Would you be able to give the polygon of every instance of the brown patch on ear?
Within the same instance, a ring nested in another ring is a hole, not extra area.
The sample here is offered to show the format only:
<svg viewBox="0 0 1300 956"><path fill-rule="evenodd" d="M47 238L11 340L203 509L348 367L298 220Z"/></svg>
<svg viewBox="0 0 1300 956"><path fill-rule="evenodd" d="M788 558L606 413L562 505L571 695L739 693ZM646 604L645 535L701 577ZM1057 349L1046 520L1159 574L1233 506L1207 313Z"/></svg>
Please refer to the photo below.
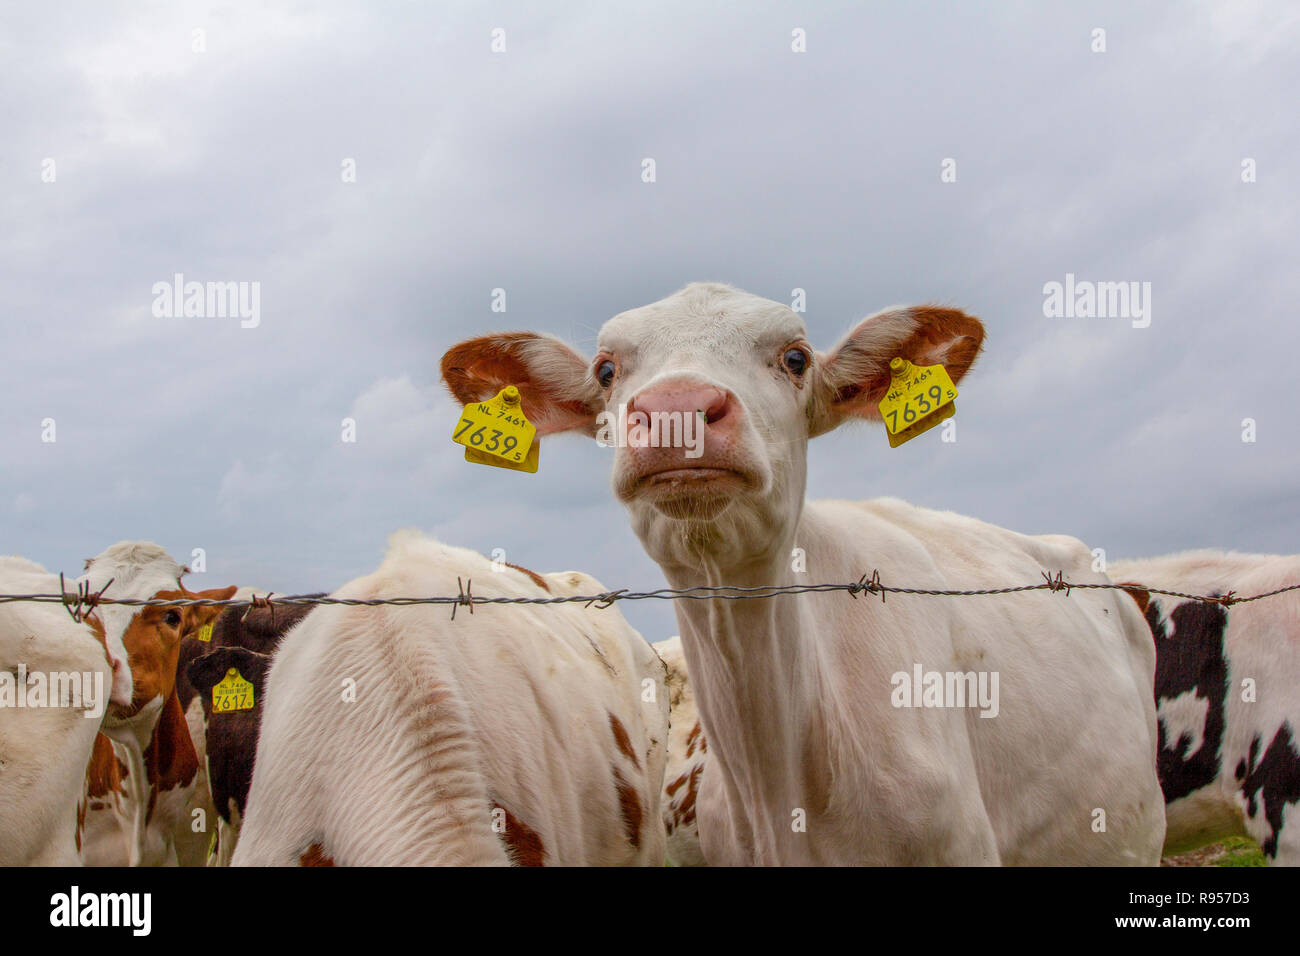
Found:
<svg viewBox="0 0 1300 956"><path fill-rule="evenodd" d="M982 322L958 310L926 305L911 309L918 324L917 332L903 344L899 353L913 363L922 366L942 363L956 385L972 367L982 348L985 332Z"/></svg>
<svg viewBox="0 0 1300 956"><path fill-rule="evenodd" d="M931 306L921 306L909 310L917 325L913 334L892 349L892 354L884 357L880 371L861 382L851 382L836 391L836 402L858 399L875 406L884 396L893 377L887 362L898 355L921 367L943 364L956 385L973 365L982 347L984 329L979 321L959 311Z"/></svg>
<svg viewBox="0 0 1300 956"><path fill-rule="evenodd" d="M1141 612L1145 615L1147 611L1150 600L1150 592L1146 589L1134 586L1132 582L1118 582L1123 589L1136 603Z"/></svg>
<svg viewBox="0 0 1300 956"><path fill-rule="evenodd" d="M333 858L324 853L322 844L317 842L310 845L300 856L299 865L305 867L332 867L336 865Z"/></svg>
<svg viewBox="0 0 1300 956"><path fill-rule="evenodd" d="M507 562L504 562L506 566L521 572L526 575L538 586L549 593L550 589L545 579L535 572L531 570L521 566Z"/></svg>
<svg viewBox="0 0 1300 956"><path fill-rule="evenodd" d="M511 332L478 337L455 345L443 355L440 365L441 375L453 397L462 405L490 399L508 384L519 388L525 414L542 435L574 429L593 430L600 392L584 358L558 339L527 332Z"/></svg>
<svg viewBox="0 0 1300 956"><path fill-rule="evenodd" d="M206 625L215 621L226 608L219 606L188 606L183 608L186 618L183 635L192 631L196 632ZM233 598L238 589L235 585L222 588L209 589L193 592L183 589L183 596L191 598L224 601Z"/></svg>
<svg viewBox="0 0 1300 956"><path fill-rule="evenodd" d="M892 376L888 365L894 357L902 357L919 366L944 365L956 385L970 369L981 349L985 332L979 320L960 311L931 305L886 311L863 321L830 354L820 357L824 385L809 407L810 435L822 434L850 415L879 421L878 405L888 389Z"/></svg>

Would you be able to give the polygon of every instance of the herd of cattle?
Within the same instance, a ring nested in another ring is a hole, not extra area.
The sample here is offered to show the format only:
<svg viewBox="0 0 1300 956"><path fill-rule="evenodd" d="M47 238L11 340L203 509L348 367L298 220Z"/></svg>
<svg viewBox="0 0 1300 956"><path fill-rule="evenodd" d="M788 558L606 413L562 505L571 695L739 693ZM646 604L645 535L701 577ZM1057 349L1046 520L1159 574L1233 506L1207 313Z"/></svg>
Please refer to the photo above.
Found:
<svg viewBox="0 0 1300 956"><path fill-rule="evenodd" d="M331 594L357 605L99 605L75 620L60 604L0 603L0 676L11 690L23 674L93 674L103 681L108 707L93 720L85 707L15 707L0 694L0 865L276 865L1135 864L1235 835L1250 835L1274 864L1300 862L1300 590L1245 604L1204 602L1158 594L1249 595L1300 584L1300 558L1203 551L1094 568L1092 552L1072 537L1023 535L887 498L863 503L804 501L807 440L852 418L874 419L894 355L962 377L980 352L982 326L953 309L894 309L866 319L828 354L811 350L799 317L782 305L718 285L698 284L607 322L591 361L552 338L519 332L470 340L445 353L442 376L462 403L482 401L513 383L540 435L594 431L596 416L614 407L701 415L706 442L700 458L632 444L614 452L614 487L638 535L673 587L781 585L856 579L872 566L915 588L1001 587L1060 570L1068 582L1135 586L966 598L792 593L763 599L678 601L680 638L649 644L612 604L493 604L450 615L444 605L381 603L390 599L458 593L469 578L476 598L539 599L604 594L604 585L581 572L540 574L408 531L393 535L381 567ZM247 601L268 592L235 586L189 591L184 568L155 543L122 541L87 562L77 586L116 599ZM1000 700L992 713L938 699L899 704L893 680L924 672L997 674ZM0 594L50 594L62 579L29 560L0 557Z"/></svg>

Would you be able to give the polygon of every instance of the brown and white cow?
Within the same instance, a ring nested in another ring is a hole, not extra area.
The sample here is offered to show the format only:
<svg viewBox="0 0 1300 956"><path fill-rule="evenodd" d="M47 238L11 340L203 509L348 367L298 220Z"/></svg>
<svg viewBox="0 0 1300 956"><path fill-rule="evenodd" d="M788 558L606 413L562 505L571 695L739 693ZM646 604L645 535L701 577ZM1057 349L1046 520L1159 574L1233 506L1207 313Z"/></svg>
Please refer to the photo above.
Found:
<svg viewBox="0 0 1300 956"><path fill-rule="evenodd" d="M446 606L320 606L280 643L268 678L253 780L233 865L662 865L666 844L660 806L668 715L663 663L617 611L574 604L461 607L453 621ZM457 593L458 580L470 579L475 597L541 598L603 592L601 584L579 572L539 575L497 565L475 552L442 544L413 531L392 536L387 557L379 570L336 591L335 597L369 599Z"/></svg>
<svg viewBox="0 0 1300 956"><path fill-rule="evenodd" d="M1149 623L1156 649L1155 695L1159 725L1158 771L1167 805L1166 853L1175 854L1234 835L1250 835L1274 864L1300 866L1300 590L1254 602L1224 606L1145 592L1132 592ZM1300 557L1199 550L1157 558L1112 562L1108 570L1115 580L1180 593L1215 596L1260 594L1300 583Z"/></svg>
<svg viewBox="0 0 1300 956"><path fill-rule="evenodd" d="M85 776L85 791L77 822L82 858L88 865L160 865L176 863L175 838L195 785L199 764L175 684L182 639L199 631L220 613L221 607L99 605L95 613L103 622L107 647L131 682L131 700L127 706L109 706ZM119 542L88 562L80 583L108 597L169 600L193 598L227 600L236 592L234 587L191 592L180 581L184 571L160 546L147 542Z"/></svg>
<svg viewBox="0 0 1300 956"><path fill-rule="evenodd" d="M281 605L274 608L228 608L214 623L208 653L192 657L186 665L186 678L201 705L204 730L203 749L207 779L216 814L216 831L206 861L208 865L228 866L237 841L254 769L256 746L265 699L265 679L275 649L281 639L314 608L310 605ZM233 671L253 686L252 706L245 710L213 712L213 688Z"/></svg>
<svg viewBox="0 0 1300 956"><path fill-rule="evenodd" d="M707 743L699 718L680 636L675 636L654 646L667 668L667 683L670 705L670 725L667 760L664 778L664 811L668 859L674 866L698 866L707 865L700 847L696 807L700 784L706 767Z"/></svg>

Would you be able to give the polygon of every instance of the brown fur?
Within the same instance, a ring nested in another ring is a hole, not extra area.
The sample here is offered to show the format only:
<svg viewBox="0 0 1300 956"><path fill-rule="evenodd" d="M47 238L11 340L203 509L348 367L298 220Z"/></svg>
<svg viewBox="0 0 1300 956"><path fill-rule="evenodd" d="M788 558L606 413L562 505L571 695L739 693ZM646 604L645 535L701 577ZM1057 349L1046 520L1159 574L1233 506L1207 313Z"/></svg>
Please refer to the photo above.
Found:
<svg viewBox="0 0 1300 956"><path fill-rule="evenodd" d="M1145 615L1150 601L1150 591L1140 588L1125 589L1125 591L1137 604L1141 612ZM1129 585L1134 582L1116 582L1123 585Z"/></svg>
<svg viewBox="0 0 1300 956"><path fill-rule="evenodd" d="M299 865L305 867L332 867L336 865L332 857L325 854L321 843L313 843L299 856Z"/></svg>
<svg viewBox="0 0 1300 956"><path fill-rule="evenodd" d="M985 331L979 320L958 310L927 305L882 314L864 320L828 355L819 361L821 381L809 406L810 418L821 432L847 415L879 420L878 404L888 389L892 376L889 366L892 357L902 357L918 366L943 364L955 385L972 367L982 347ZM892 333L901 316L910 321L913 331L899 342Z"/></svg>
<svg viewBox="0 0 1300 956"><path fill-rule="evenodd" d="M506 829L502 836L514 865L524 867L540 867L545 865L545 849L540 835L517 818L507 809L498 803L494 805L505 813Z"/></svg>
<svg viewBox="0 0 1300 956"><path fill-rule="evenodd" d="M616 767L613 772L618 800L626 834L629 841L634 848L640 848L641 828L644 811L641 799L635 788L626 781Z"/></svg>
<svg viewBox="0 0 1300 956"><path fill-rule="evenodd" d="M614 739L619 751L629 758L639 771L640 767L639 760L630 738L624 726L614 714L609 713L609 721Z"/></svg>
<svg viewBox="0 0 1300 956"><path fill-rule="evenodd" d="M441 374L453 397L462 405L490 399L508 384L519 388L525 415L541 435L562 431L583 424L594 428L594 416L601 406L601 392L585 359L560 340L527 332L512 332L478 337L455 345L444 354L441 361ZM557 374L534 378L530 371L530 358L564 366ZM565 382L580 383L565 387Z"/></svg>
<svg viewBox="0 0 1300 956"><path fill-rule="evenodd" d="M530 578L536 585L549 593L550 589L547 583L543 577L530 569L509 562L505 562L506 566L521 572Z"/></svg>

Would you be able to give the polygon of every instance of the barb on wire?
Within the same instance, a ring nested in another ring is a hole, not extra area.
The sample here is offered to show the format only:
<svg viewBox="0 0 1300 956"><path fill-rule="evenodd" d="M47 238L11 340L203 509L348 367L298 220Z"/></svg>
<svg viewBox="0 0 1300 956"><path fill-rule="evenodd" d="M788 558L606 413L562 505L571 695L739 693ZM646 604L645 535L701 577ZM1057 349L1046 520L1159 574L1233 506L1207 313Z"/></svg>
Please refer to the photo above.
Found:
<svg viewBox="0 0 1300 956"><path fill-rule="evenodd" d="M472 579L466 581L463 587L459 575L457 579L459 593L452 607L451 618L454 622L456 611L458 606L465 605L469 607L471 615L473 614L474 600L472 593Z"/></svg>
<svg viewBox="0 0 1300 956"><path fill-rule="evenodd" d="M274 605L271 600L273 592L268 592L265 596L251 595L249 606L241 617L241 623L245 621L252 610L259 608L268 610L270 618L270 626L274 629Z"/></svg>
<svg viewBox="0 0 1300 956"><path fill-rule="evenodd" d="M1071 585L1063 580L1063 571L1058 571L1055 579L1047 572L1042 572L1042 575L1046 581L1049 589L1054 592L1064 590L1067 596L1068 596Z"/></svg>
<svg viewBox="0 0 1300 956"><path fill-rule="evenodd" d="M78 623L82 623L86 615L93 612L100 603L115 603L108 599L103 599L104 594L115 579L111 577L98 592L92 592L89 582L79 581L76 586L76 592L67 592L64 575L61 571L60 576L60 601L73 620Z"/></svg>
<svg viewBox="0 0 1300 956"><path fill-rule="evenodd" d="M858 592L864 590L872 594L879 593L884 604L886 590L881 583L878 569L874 569L870 577L864 574L856 583L849 586L848 591L850 597L856 600Z"/></svg>
<svg viewBox="0 0 1300 956"><path fill-rule="evenodd" d="M658 600L747 600L808 593L847 592L855 600L859 593L879 594L883 602L887 593L951 597L992 596L1043 590L1068 594L1071 589L1105 589L1139 591L1230 607L1300 590L1300 582L1242 598L1232 591L1219 595L1199 595L1132 584L1066 582L1062 572L1042 572L1042 583L972 590L917 588L883 585L878 568L854 582L837 584L747 586L727 585L699 585L686 588L663 588L641 592L619 589L592 595L537 597L481 597L472 595L472 581L458 579L458 594L452 595L363 599L313 595L257 596L219 600L203 598L171 599L134 599L105 597L110 581L96 593L80 581L76 591L68 592L60 575L60 594L0 594L0 604L22 602L62 604L77 622L100 605L139 607L173 607L196 606L230 608L268 608L273 614L275 605L383 606L452 605L452 620L458 607L468 606L472 615L475 605L492 604L548 605L574 603L605 609L620 601Z"/></svg>

